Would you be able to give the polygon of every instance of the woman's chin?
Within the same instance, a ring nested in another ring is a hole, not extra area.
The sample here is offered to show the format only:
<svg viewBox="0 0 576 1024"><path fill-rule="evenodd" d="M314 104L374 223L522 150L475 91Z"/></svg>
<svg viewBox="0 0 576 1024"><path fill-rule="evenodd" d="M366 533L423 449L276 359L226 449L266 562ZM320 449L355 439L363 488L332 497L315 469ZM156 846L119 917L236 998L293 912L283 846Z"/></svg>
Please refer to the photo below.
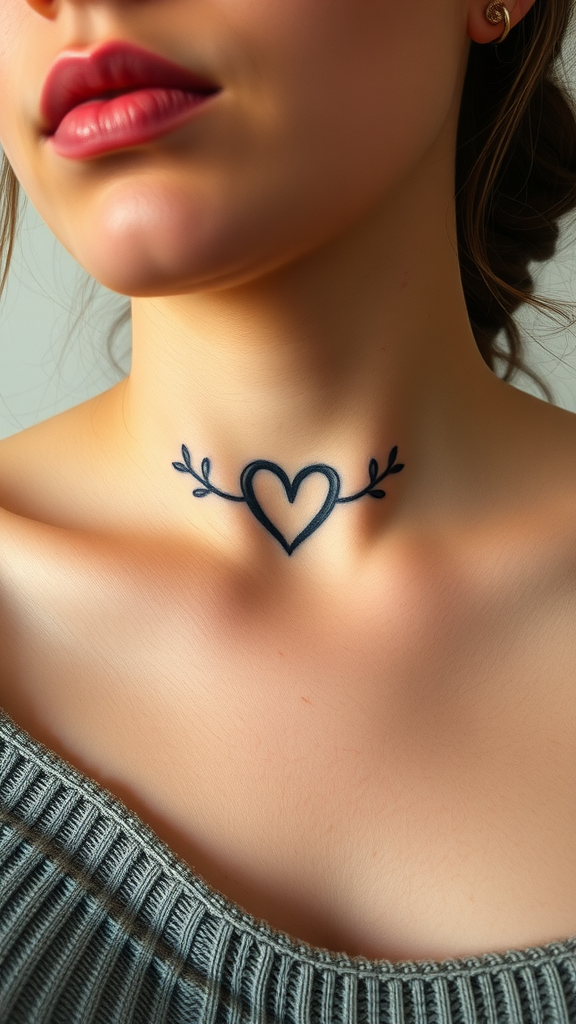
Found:
<svg viewBox="0 0 576 1024"><path fill-rule="evenodd" d="M70 248L81 265L106 288L118 293L131 296L145 296L175 294L201 287L224 274L231 255L226 253L236 233L228 218L220 211L214 211L213 198L190 194L190 187L179 189L172 184L161 188L145 183L132 181L115 184L99 201L85 205L80 220L74 223L74 234Z"/></svg>

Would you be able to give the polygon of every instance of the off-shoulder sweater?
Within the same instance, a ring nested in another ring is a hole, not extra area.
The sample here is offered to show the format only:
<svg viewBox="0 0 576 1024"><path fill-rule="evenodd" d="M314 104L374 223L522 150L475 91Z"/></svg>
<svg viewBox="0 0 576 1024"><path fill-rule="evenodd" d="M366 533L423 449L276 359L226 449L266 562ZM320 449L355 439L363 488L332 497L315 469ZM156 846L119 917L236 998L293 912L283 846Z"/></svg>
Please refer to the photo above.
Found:
<svg viewBox="0 0 576 1024"><path fill-rule="evenodd" d="M354 957L311 946L250 915L192 871L158 836L114 795L27 734L0 709L0 1024L291 1024L576 1024L576 935L539 946L452 959L392 962Z"/></svg>

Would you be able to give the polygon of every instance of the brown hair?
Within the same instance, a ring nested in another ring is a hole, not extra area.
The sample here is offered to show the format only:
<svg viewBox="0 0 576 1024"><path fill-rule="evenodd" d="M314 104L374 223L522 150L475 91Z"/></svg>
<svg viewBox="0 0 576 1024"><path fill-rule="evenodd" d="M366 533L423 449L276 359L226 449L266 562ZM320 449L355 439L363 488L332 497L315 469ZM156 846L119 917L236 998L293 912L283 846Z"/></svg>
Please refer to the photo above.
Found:
<svg viewBox="0 0 576 1024"><path fill-rule="evenodd" d="M540 387L548 401L554 401L550 387L524 361L524 341L511 314L523 303L564 319L567 327L576 321L567 311L571 304L548 300L534 293L534 282L527 265L552 258L560 235L559 218L576 209L576 103L559 76L557 66L561 45L576 7L576 0L538 0L501 45L471 43L458 126L455 184L458 249L464 295L475 339L484 362L496 373L499 359L505 364L504 381L511 381L519 371L527 375ZM4 153L0 173L0 270L0 297L6 284L18 224L20 186ZM107 339L108 354L117 368L111 349L113 335L130 317L129 301L113 324ZM501 330L506 341L502 350L495 341Z"/></svg>
<svg viewBox="0 0 576 1024"><path fill-rule="evenodd" d="M551 301L534 294L534 282L527 264L550 259L556 250L559 234L558 218L576 209L576 102L557 73L561 45L575 10L575 0L538 0L501 45L471 43L458 125L456 171L456 208L460 268L468 313L480 354L493 371L499 358L506 366L503 379L510 382L519 370L536 382L550 402L554 400L551 390L524 361L524 342L511 314L523 303L556 314L570 327L575 319L565 311L571 304ZM502 351L496 343L496 335L503 330L506 347Z"/></svg>

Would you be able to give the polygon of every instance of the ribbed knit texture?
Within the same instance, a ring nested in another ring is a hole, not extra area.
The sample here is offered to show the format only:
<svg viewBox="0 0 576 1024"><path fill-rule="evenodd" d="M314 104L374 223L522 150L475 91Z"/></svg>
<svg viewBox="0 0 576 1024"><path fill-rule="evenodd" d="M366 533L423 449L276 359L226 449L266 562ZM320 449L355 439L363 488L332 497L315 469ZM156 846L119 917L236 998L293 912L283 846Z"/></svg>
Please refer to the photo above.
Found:
<svg viewBox="0 0 576 1024"><path fill-rule="evenodd" d="M0 709L0 1024L263 1024L576 1024L576 937L536 947L439 961L372 961L319 949L298 941L244 912L193 872L122 802L20 729Z"/></svg>

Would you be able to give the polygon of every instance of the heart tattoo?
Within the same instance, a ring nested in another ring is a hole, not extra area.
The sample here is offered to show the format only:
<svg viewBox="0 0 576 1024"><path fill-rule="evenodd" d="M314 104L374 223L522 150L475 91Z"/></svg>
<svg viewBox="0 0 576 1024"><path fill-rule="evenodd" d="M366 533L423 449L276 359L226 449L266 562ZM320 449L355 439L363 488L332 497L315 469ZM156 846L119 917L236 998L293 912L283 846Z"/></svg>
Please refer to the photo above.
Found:
<svg viewBox="0 0 576 1024"><path fill-rule="evenodd" d="M365 488L350 496L340 497L340 476L334 468L324 464L312 464L300 470L291 483L285 471L275 463L262 459L253 461L244 468L240 477L241 495L234 495L221 491L210 482L211 463L209 457L202 460L202 476L198 475L193 468L189 449L183 443L181 451L185 463L173 462L173 466L178 472L191 474L203 486L192 491L195 497L202 498L211 493L228 500L246 503L254 516L279 543L289 556L307 538L318 529L331 513L336 504L354 501L367 494L374 498L382 499L386 492L380 489L375 489L377 484L388 475L400 472L405 464L395 462L398 450L397 445L391 449L386 470L378 476L378 463L373 457L370 461L368 471L370 482ZM328 483L328 493L322 506L305 528L289 543L263 510L254 492L254 476L261 471L271 472L279 479L284 488L289 502L294 503L301 483L309 476L317 473L325 476Z"/></svg>

